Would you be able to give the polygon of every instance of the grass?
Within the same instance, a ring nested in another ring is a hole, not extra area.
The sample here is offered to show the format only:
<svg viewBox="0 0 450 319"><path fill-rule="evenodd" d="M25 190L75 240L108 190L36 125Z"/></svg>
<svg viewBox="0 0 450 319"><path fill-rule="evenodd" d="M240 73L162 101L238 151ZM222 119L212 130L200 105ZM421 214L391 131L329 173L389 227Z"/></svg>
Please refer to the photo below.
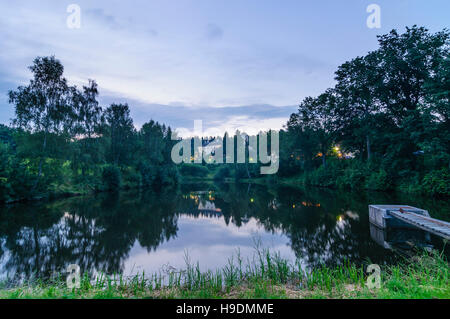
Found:
<svg viewBox="0 0 450 319"><path fill-rule="evenodd" d="M366 284L368 275L363 267L349 263L333 268L322 267L306 273L298 263L291 263L283 258L277 253L272 253L268 250L258 250L252 260L244 261L239 253L229 259L228 264L221 269L213 271L201 271L198 264L192 264L186 256L186 269L180 270L163 271L148 276L144 273L127 278L121 275L111 275L99 274L93 279L86 275L81 278L79 288L69 289L62 276L48 281L35 281L20 285L19 287L7 288L6 282L0 289L0 299L87 299L143 298L312 298L450 298L449 265L445 257L437 252L427 253L422 251L415 257L395 266L381 266L381 287L370 289Z"/></svg>

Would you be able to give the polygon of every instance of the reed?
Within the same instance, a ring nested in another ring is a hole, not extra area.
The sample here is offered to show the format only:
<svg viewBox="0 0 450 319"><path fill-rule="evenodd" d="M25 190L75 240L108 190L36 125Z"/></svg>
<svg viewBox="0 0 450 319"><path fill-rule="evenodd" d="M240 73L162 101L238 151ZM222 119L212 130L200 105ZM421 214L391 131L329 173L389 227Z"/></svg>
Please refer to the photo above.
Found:
<svg viewBox="0 0 450 319"><path fill-rule="evenodd" d="M312 270L303 269L299 262L292 263L285 259L277 252L273 253L267 249L257 248L254 257L244 262L239 251L228 259L228 263L222 269L201 271L199 263L192 263L188 255L185 256L186 265L184 269L164 271L148 275L143 272L127 278L121 274L98 274L93 278L86 274L82 276L79 288L69 289L64 280L64 276L60 275L48 281L34 279L15 287L9 287L7 281L0 284L0 298L157 298L446 298L450 298L449 265L444 255L437 252L420 252L417 256L392 266L383 266L381 276L381 289L369 289L366 285L368 275L364 266L357 266L347 261L341 265L332 268L323 266Z"/></svg>

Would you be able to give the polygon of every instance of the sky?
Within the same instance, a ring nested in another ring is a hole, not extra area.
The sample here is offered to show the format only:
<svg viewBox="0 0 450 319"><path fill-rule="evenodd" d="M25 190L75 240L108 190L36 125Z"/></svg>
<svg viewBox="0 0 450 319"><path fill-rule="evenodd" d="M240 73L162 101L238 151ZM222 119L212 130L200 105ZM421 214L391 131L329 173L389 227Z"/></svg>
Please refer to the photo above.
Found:
<svg viewBox="0 0 450 319"><path fill-rule="evenodd" d="M0 0L0 123L8 124L14 116L14 107L8 103L7 92L29 82L31 74L28 68L35 57L53 55L63 63L66 77L70 84L80 87L93 78L99 83L101 105L105 107L114 102L128 102L136 127L152 119L169 125L184 134L193 129L194 120L202 120L205 134L218 131L233 132L237 129L252 134L261 130L281 128L303 98L317 95L334 85L334 72L340 64L377 48L376 35L388 33L392 29L404 30L406 26L421 25L435 32L450 27L450 0L370 0L320 0L312 1L290 0L90 0L39 0ZM370 4L378 4L381 10L381 28L368 28L366 21L370 14L366 10ZM67 6L74 3L81 9L80 28L69 28Z"/></svg>

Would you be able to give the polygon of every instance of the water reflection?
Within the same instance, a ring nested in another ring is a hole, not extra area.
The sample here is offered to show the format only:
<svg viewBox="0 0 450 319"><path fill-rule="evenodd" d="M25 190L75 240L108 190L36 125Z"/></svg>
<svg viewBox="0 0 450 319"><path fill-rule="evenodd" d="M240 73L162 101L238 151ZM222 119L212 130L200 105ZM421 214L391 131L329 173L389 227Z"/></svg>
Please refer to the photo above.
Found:
<svg viewBox="0 0 450 319"><path fill-rule="evenodd" d="M381 246L387 249L394 250L399 250L405 254L409 254L413 253L413 250L417 248L431 249L433 246L430 234L420 229L406 228L390 228L382 229L370 223L370 230L371 238Z"/></svg>
<svg viewBox="0 0 450 319"><path fill-rule="evenodd" d="M70 264L78 264L84 272L99 271L130 274L143 271L147 273L159 270L164 265L179 268L183 266L186 250L193 261L199 261L202 268L215 268L224 265L229 257L239 249L243 257L250 257L254 251L255 239L260 240L263 246L271 247L291 259L299 258L304 266L310 268L322 265L335 265L347 260L359 263L367 259L379 263L395 261L396 255L385 249L387 243L401 239L398 234L380 234L369 227L367 206L371 202L395 203L400 200L385 195L349 194L317 189L305 191L284 187L267 187L241 184L203 185L193 184L159 193L145 192L106 194L81 198L74 198L44 203L29 203L0 208L0 276L4 278L17 276L27 278L33 275L44 277L63 270ZM439 213L448 216L448 204L444 202L407 202L429 210L432 215L439 207Z"/></svg>

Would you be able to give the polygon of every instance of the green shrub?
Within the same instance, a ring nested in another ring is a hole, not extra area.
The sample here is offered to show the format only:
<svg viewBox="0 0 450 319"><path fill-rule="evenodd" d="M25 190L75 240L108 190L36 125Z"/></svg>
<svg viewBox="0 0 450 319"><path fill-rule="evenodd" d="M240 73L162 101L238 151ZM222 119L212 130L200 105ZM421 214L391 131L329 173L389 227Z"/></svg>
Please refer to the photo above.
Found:
<svg viewBox="0 0 450 319"><path fill-rule="evenodd" d="M223 180L231 176L231 172L229 166L227 165L223 166L222 166L215 175L214 178L214 180Z"/></svg>
<svg viewBox="0 0 450 319"><path fill-rule="evenodd" d="M120 188L121 184L121 174L120 169L116 166L112 165L108 165L103 168L102 176L102 180L104 185L107 190L117 190Z"/></svg>
<svg viewBox="0 0 450 319"><path fill-rule="evenodd" d="M0 202L9 200L10 190L10 186L8 181L9 171L9 158L8 149L6 145L1 142L0 143Z"/></svg>
<svg viewBox="0 0 450 319"><path fill-rule="evenodd" d="M337 183L339 187L349 189L362 189L364 185L365 181L365 170L361 168L357 167L350 167L345 169L344 169L342 173L337 179Z"/></svg>
<svg viewBox="0 0 450 319"><path fill-rule="evenodd" d="M335 187L336 185L335 170L337 169L334 167L328 167L320 166L319 168L312 172L308 174L305 178L305 183L311 185L315 186L328 187Z"/></svg>
<svg viewBox="0 0 450 319"><path fill-rule="evenodd" d="M181 175L185 176L200 177L205 177L207 176L209 172L208 168L205 167L200 164L183 164L180 169L180 171Z"/></svg>
<svg viewBox="0 0 450 319"><path fill-rule="evenodd" d="M125 188L129 188L140 187L141 183L141 176L140 172L131 167L129 167L122 171L122 180L123 185Z"/></svg>
<svg viewBox="0 0 450 319"><path fill-rule="evenodd" d="M153 165L150 165L144 162L144 163L139 164L139 168L138 169L140 173L141 177L141 185L144 187L148 187L152 185L157 174L157 167Z"/></svg>
<svg viewBox="0 0 450 319"><path fill-rule="evenodd" d="M424 176L422 183L423 191L426 193L434 195L439 195L450 196L450 173L448 169L444 168L440 170L436 170L432 171Z"/></svg>
<svg viewBox="0 0 450 319"><path fill-rule="evenodd" d="M171 185L175 185L177 184L179 179L178 172L175 166L173 165L165 165L158 168L158 172L155 181L157 180L158 181L160 185L165 186Z"/></svg>
<svg viewBox="0 0 450 319"><path fill-rule="evenodd" d="M384 190L388 190L392 188L392 181L385 170L383 169L379 169L381 170L373 172L367 177L366 184L366 188L372 190L378 190L382 191Z"/></svg>

